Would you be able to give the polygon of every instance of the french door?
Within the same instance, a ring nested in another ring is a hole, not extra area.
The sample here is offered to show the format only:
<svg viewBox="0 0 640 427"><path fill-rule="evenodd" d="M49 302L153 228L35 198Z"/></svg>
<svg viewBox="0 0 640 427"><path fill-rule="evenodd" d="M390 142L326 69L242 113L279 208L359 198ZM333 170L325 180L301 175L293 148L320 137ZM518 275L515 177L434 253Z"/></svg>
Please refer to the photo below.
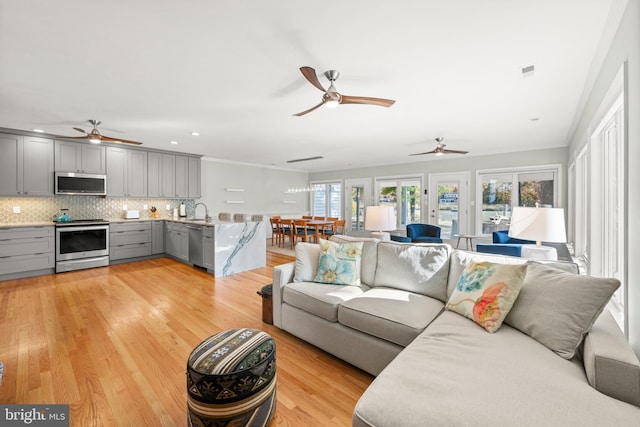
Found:
<svg viewBox="0 0 640 427"><path fill-rule="evenodd" d="M429 208L428 223L441 227L441 238L444 240L453 240L457 235L467 233L468 225L468 192L469 172L462 172L458 173L436 174L429 174Z"/></svg>
<svg viewBox="0 0 640 427"><path fill-rule="evenodd" d="M351 231L365 231L364 226L365 212L371 201L370 179L349 179L345 181L345 210L344 218L346 221L346 230Z"/></svg>

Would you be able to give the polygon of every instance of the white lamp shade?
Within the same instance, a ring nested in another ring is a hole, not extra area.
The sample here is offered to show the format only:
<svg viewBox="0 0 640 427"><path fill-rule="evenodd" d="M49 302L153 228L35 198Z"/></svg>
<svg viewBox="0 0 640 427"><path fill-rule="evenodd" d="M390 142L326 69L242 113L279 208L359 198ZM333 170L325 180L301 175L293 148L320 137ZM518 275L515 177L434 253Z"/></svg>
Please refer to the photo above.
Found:
<svg viewBox="0 0 640 427"><path fill-rule="evenodd" d="M564 212L562 208L544 208L522 207L515 207L512 213L510 226L508 234L511 237L539 242L546 241L544 242L566 243L566 235L564 217Z"/></svg>
<svg viewBox="0 0 640 427"><path fill-rule="evenodd" d="M369 206L366 208L365 223L365 230L372 231L387 231L396 229L396 217L395 212L392 206Z"/></svg>

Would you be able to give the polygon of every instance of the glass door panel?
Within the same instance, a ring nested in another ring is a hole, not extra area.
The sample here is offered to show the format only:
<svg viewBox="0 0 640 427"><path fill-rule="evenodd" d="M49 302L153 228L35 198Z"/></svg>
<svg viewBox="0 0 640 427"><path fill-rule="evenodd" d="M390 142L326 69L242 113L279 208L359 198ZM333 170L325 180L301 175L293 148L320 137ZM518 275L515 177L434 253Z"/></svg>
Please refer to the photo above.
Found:
<svg viewBox="0 0 640 427"><path fill-rule="evenodd" d="M459 211L459 188L457 182L450 182L446 183L440 182L438 185L438 197L437 218L438 224L441 228L441 239L453 239L453 235L458 235Z"/></svg>
<svg viewBox="0 0 640 427"><path fill-rule="evenodd" d="M503 175L490 175L482 176L482 234L488 234L500 230L508 230L510 223L512 200L513 180L513 174L505 174Z"/></svg>

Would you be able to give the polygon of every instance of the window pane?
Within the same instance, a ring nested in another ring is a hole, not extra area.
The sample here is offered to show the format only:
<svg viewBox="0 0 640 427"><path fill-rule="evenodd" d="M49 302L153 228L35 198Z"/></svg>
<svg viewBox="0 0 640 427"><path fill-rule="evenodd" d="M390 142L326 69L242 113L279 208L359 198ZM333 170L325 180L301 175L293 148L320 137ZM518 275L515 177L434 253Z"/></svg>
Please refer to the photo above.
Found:
<svg viewBox="0 0 640 427"><path fill-rule="evenodd" d="M328 184L329 194L329 209L322 215L333 217L341 217L340 213L341 209L341 184Z"/></svg>
<svg viewBox="0 0 640 427"><path fill-rule="evenodd" d="M519 206L535 207L537 203L547 206L552 207L554 202L554 176L553 172L540 172L536 173L522 173L518 174L519 188Z"/></svg>
<svg viewBox="0 0 640 427"><path fill-rule="evenodd" d="M438 184L438 226L441 227L441 239L452 239L454 234L458 234L458 193L459 189L457 184L452 183L450 184Z"/></svg>
<svg viewBox="0 0 640 427"><path fill-rule="evenodd" d="M365 208L364 191L364 187L357 187L353 186L351 194L351 231L364 231L364 218Z"/></svg>
<svg viewBox="0 0 640 427"><path fill-rule="evenodd" d="M325 215L326 207L326 189L325 185L317 184L313 186L313 204L312 215L323 216Z"/></svg>
<svg viewBox="0 0 640 427"><path fill-rule="evenodd" d="M494 231L505 230L509 228L511 212L512 188L513 184L513 175L509 174L503 175L487 175L482 177L482 233L486 234Z"/></svg>
<svg viewBox="0 0 640 427"><path fill-rule="evenodd" d="M380 189L378 197L378 204L381 206L392 206L394 209L397 218L399 218L396 202L397 196L397 187L395 181L393 182L381 182L379 187Z"/></svg>
<svg viewBox="0 0 640 427"><path fill-rule="evenodd" d="M402 196L400 201L401 217L400 223L404 225L407 224L416 223L420 222L420 213L421 201L420 193L421 191L419 183L413 182L402 182L401 191Z"/></svg>

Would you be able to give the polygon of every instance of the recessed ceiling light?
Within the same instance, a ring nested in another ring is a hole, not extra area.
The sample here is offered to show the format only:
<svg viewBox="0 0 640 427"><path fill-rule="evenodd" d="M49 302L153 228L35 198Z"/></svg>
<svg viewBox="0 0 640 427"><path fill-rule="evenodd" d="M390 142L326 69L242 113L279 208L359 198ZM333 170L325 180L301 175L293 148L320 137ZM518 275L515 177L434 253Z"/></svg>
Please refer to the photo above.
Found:
<svg viewBox="0 0 640 427"><path fill-rule="evenodd" d="M40 133L44 133L45 131L41 129L32 129L32 131Z"/></svg>
<svg viewBox="0 0 640 427"><path fill-rule="evenodd" d="M192 131L191 134L193 136L200 136L200 133L195 131Z"/></svg>
<svg viewBox="0 0 640 427"><path fill-rule="evenodd" d="M176 145L179 143L176 141L170 141L170 144Z"/></svg>

